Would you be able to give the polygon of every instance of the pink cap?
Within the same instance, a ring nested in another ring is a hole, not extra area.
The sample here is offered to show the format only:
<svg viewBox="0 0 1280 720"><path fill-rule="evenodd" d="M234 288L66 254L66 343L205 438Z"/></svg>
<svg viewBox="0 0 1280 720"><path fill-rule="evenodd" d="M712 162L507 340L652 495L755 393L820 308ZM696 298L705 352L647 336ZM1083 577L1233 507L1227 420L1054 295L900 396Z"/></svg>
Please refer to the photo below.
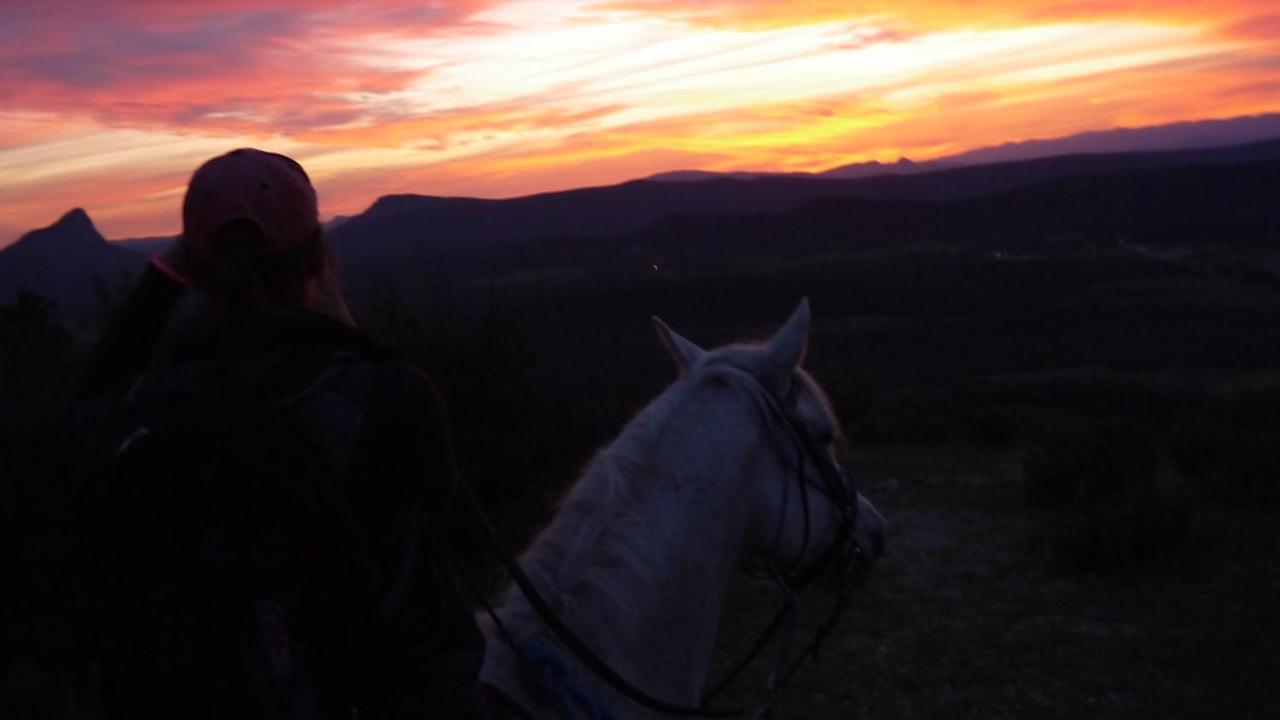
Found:
<svg viewBox="0 0 1280 720"><path fill-rule="evenodd" d="M270 250L283 252L309 241L319 228L316 194L305 171L296 161L284 155L244 147L205 162L192 176L183 204L183 235L189 250L197 261L211 262L214 241L220 229L231 220L245 219L254 222L262 230Z"/></svg>

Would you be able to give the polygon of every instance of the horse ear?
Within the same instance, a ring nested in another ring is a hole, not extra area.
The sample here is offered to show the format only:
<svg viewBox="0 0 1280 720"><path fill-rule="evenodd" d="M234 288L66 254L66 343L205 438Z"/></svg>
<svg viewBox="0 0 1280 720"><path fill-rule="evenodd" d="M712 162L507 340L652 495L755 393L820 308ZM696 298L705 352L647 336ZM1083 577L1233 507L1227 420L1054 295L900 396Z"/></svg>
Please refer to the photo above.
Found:
<svg viewBox="0 0 1280 720"><path fill-rule="evenodd" d="M810 326L810 311L807 297L801 299L800 303L782 328L777 331L767 344L765 351L779 367L789 370L798 367L804 356L808 341Z"/></svg>
<svg viewBox="0 0 1280 720"><path fill-rule="evenodd" d="M677 365L680 375L683 375L705 355L705 351L695 344L674 331L655 315L652 319L658 336Z"/></svg>

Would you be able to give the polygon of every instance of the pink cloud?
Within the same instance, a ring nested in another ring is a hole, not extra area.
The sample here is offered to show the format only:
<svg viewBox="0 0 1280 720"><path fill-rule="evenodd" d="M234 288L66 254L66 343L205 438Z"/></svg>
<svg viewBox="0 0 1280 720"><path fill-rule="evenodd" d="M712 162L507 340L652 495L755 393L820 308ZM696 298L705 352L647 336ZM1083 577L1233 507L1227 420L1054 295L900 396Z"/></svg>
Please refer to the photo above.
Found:
<svg viewBox="0 0 1280 720"><path fill-rule="evenodd" d="M471 14L492 4L487 0L428 3L401 1L353 5L336 1L259 3L241 0L196 4L141 1L83 4L56 1L4 9L0 33L0 102L5 108L90 118L112 126L190 128L205 132L266 134L347 123L360 118L363 108L346 94L383 94L402 89L419 75L396 68L378 68L351 58L349 44L363 35L422 37L465 22Z"/></svg>
<svg viewBox="0 0 1280 720"><path fill-rule="evenodd" d="M1280 41L1280 14L1267 14L1269 15L1252 16L1230 24L1224 30L1227 35L1251 39Z"/></svg>

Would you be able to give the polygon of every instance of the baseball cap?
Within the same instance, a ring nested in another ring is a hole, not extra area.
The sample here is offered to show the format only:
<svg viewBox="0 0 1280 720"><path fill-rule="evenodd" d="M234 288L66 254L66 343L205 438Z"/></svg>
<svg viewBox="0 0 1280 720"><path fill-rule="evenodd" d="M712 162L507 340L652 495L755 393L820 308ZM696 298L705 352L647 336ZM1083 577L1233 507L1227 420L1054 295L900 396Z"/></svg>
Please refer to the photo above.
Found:
<svg viewBox="0 0 1280 720"><path fill-rule="evenodd" d="M312 240L319 226L316 192L301 165L285 155L249 148L241 148L209 160L194 171L183 204L183 237L195 260L206 263L212 260L214 242L220 229L230 221L248 219L260 228L267 242L267 251L283 253Z"/></svg>

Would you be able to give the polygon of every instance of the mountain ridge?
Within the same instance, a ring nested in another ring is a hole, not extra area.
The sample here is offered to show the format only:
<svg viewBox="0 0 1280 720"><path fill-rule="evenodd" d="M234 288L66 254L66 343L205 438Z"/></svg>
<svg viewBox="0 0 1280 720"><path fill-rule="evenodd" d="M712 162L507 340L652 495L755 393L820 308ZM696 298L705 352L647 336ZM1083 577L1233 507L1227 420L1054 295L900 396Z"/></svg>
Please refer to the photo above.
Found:
<svg viewBox="0 0 1280 720"><path fill-rule="evenodd" d="M1231 166L1280 159L1280 139L1232 147L1158 152L1080 154L984 165L952 167L921 173L885 175L842 180L801 177L715 178L694 182L633 181L615 186L565 191L503 201L485 201L397 195L394 211L354 217L333 233L339 259L365 277L393 271L399 262L410 259L443 270L457 266L460 258L522 254L536 261L537 247L515 253L514 247L541 238L624 236L671 216L686 214L737 216L786 212L821 198L875 201L947 201L978 197L1075 176L1106 176L1166 168Z"/></svg>
<svg viewBox="0 0 1280 720"><path fill-rule="evenodd" d="M346 283L356 293L390 281L409 283L426 271L433 277L461 283L532 269L665 258L671 242L659 236L664 232L683 243L704 264L712 246L736 253L753 243L748 254L758 259L771 255L765 240L780 246L775 255L791 255L802 249L829 251L834 247L810 236L836 232L861 224L881 228L880 243L894 222L906 223L911 241L920 241L932 217L938 236L954 241L957 224L975 223L968 231L976 235L988 230L994 216L961 209L965 203L1023 216L1040 211L1060 226L1065 223L1058 206L1075 203L1077 212L1097 215L1095 204L1122 218L1127 210L1088 188L1105 185L1146 210L1140 221L1146 233L1159 219L1159 188L1140 187L1150 177L1181 193L1172 211L1200 208L1230 226L1231 197L1214 206L1182 189L1199 176L1214 176L1246 195L1255 191L1235 182L1252 166L1280 162L1280 138L1236 146L1167 151L1081 154L843 179L807 176L715 177L689 182L643 180L500 200L401 194L382 196L364 212L328 226ZM145 255L124 248L133 247L153 254L168 238L151 238L122 243L105 242L84 210L76 208L49 227L30 232L0 253L0 299L25 286L68 304L82 306L91 295L91 277L116 283L145 264ZM1066 194L1058 199L1041 189L1028 192L1025 208L1006 198L991 200L991 196L1056 184ZM729 228L754 241L734 245ZM1036 223L1025 221L1020 230L1036 235ZM778 230L770 240L760 233L768 226ZM935 212L938 203L949 206L948 215ZM1215 193L1213 186L1199 185L1202 193ZM1264 172L1259 181L1274 182Z"/></svg>
<svg viewBox="0 0 1280 720"><path fill-rule="evenodd" d="M875 160L846 164L815 172L778 172L743 170L721 172L701 170L678 170L651 175L644 179L679 182L709 179L713 177L730 177L742 179L761 177L819 177L849 179L885 174L902 174L926 172L954 167L993 164L1047 158L1065 155L1197 150L1248 144L1280 137L1280 112L1219 119L1195 120L1140 127L1123 127L1087 131L1054 138L1035 138L982 147L918 162L902 157L889 164Z"/></svg>
<svg viewBox="0 0 1280 720"><path fill-rule="evenodd" d="M721 172L693 169L669 171L601 187L617 187L639 182L696 182L727 179L748 180L764 178L821 179L834 180L930 173L961 168L1051 158L1066 155L1106 155L1142 152L1177 152L1250 145L1260 141L1280 138L1280 112L1230 118L1184 121L1153 126L1089 131L1056 138L1027 140L985 147L931 160L916 162L904 157L893 163L865 162L837 166L817 173L752 171L748 170ZM499 199L400 193L378 197L364 211L332 223L332 229L369 213L404 209L416 199L431 199L438 202L474 202L478 206L573 193L597 188L574 188ZM111 242L152 252L163 237L115 239ZM1166 145L1175 142L1170 136L1181 136L1182 147L1154 147L1158 140ZM1130 145L1118 148L1107 138L1122 138ZM1060 149L1068 145L1080 147L1069 151Z"/></svg>

